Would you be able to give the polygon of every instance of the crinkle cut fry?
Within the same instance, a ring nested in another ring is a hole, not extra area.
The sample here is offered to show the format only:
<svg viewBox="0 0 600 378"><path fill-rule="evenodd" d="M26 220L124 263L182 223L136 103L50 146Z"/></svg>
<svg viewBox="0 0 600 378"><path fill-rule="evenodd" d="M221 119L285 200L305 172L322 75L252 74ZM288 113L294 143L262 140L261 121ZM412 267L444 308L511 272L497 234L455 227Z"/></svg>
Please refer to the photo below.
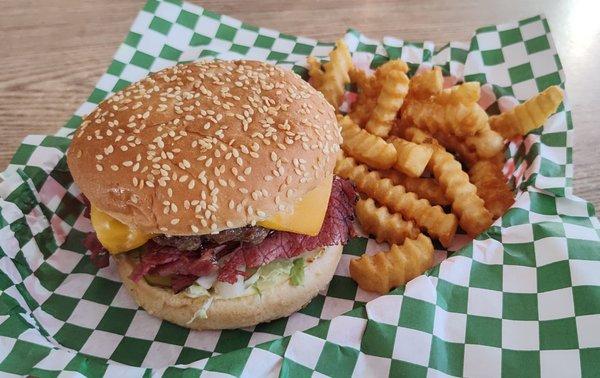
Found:
<svg viewBox="0 0 600 378"><path fill-rule="evenodd" d="M352 103L350 112L348 114L355 123L362 127L366 124L377 101L377 98L381 88L381 84L377 80L376 75L368 75L362 70L353 66L349 73L351 81L356 84L357 90L357 99Z"/></svg>
<svg viewBox="0 0 600 378"><path fill-rule="evenodd" d="M380 83L384 81L388 74L392 71L399 71L407 73L409 69L408 65L403 61L399 59L392 59L383 64L376 69L375 74L376 77Z"/></svg>
<svg viewBox="0 0 600 378"><path fill-rule="evenodd" d="M363 290L377 292L382 294L386 294L393 288L405 284L414 278L422 274L432 266L434 249L431 240L423 234L419 234L417 238L413 239L406 239L403 245L399 245L393 244L388 252L380 252L374 255L363 254L360 258L351 260L349 268L351 276Z"/></svg>
<svg viewBox="0 0 600 378"><path fill-rule="evenodd" d="M466 145L475 151L480 158L490 158L504 150L504 138L498 133L491 129L487 126L472 136L468 136L465 140Z"/></svg>
<svg viewBox="0 0 600 378"><path fill-rule="evenodd" d="M484 202L477 194L477 189L469 180L468 174L463 171L459 162L455 160L454 156L445 150L442 146L437 143L431 143L434 148L434 152L430 161L430 165L434 175L439 182L444 187L446 196L452 201L452 208L454 213L458 215L460 225L470 236L475 236L487 229L492 223L492 215L485 207ZM434 140L431 136L427 137L422 136L427 133L414 131L409 129L405 130L405 134L412 137L414 142L421 140L425 141L430 140Z"/></svg>
<svg viewBox="0 0 600 378"><path fill-rule="evenodd" d="M391 70L385 77L382 88L377 99L376 104L366 125L366 129L373 134L382 137L387 137L392 127L392 122L396 117L397 113L401 107L408 90L408 86L409 80L405 73L399 70Z"/></svg>
<svg viewBox="0 0 600 378"><path fill-rule="evenodd" d="M415 193L407 192L402 185L394 185L390 179L381 178L378 172L369 172L368 167L362 164L358 164L353 158L342 158L337 161L335 171L338 176L349 179L354 182L358 190L385 206L393 212L398 212L402 214L403 218L413 220L419 227L424 229L433 237L437 238L447 248L450 244L457 229L457 217L453 214L446 214L440 206L433 206L425 199L419 199Z"/></svg>
<svg viewBox="0 0 600 378"><path fill-rule="evenodd" d="M474 150L479 157L484 158L489 158L502 151L504 147L504 138L489 127L489 125L486 125L474 134L467 136L465 140L460 143L466 143L468 147ZM480 86L479 82L468 82L445 89L437 95L433 97L435 102L441 105L462 104L466 106L471 106L479 100L480 96Z"/></svg>
<svg viewBox="0 0 600 378"><path fill-rule="evenodd" d="M353 64L351 58L348 48L344 41L341 39L336 42L336 47L330 54L330 61L324 64L324 71L320 88L318 88L333 107L337 111L341 102L344 91L345 84L350 81L349 72Z"/></svg>
<svg viewBox="0 0 600 378"><path fill-rule="evenodd" d="M433 97L434 102L441 105L456 104L460 104L467 105L475 103L480 99L480 82L467 82L444 89Z"/></svg>
<svg viewBox="0 0 600 378"><path fill-rule="evenodd" d="M470 148L463 140L459 138L454 135L443 133L435 133L433 136L441 146L452 152L457 154L462 163L469 167L479 160L477 153Z"/></svg>
<svg viewBox="0 0 600 378"><path fill-rule="evenodd" d="M394 168L403 173L411 177L418 177L422 175L433 153L433 149L429 146L415 143L396 137L394 137L389 139L395 148L397 153L396 163L394 164Z"/></svg>
<svg viewBox="0 0 600 378"><path fill-rule="evenodd" d="M502 172L502 165L489 160L481 160L474 164L469 171L469 176L471 181L477 188L477 194L485 201L485 206L492 214L494 218L500 217L514 202L514 194L510 189Z"/></svg>
<svg viewBox="0 0 600 378"><path fill-rule="evenodd" d="M392 244L402 244L406 238L416 238L420 232L413 222L404 220L399 213L391 214L385 206L378 207L372 198L358 200L355 211L358 220L365 232L375 236L378 243L386 242Z"/></svg>
<svg viewBox="0 0 600 378"><path fill-rule="evenodd" d="M320 62L313 56L309 56L307 59L308 71L309 76L311 79L311 84L316 88L321 87L323 78L324 71L322 70Z"/></svg>
<svg viewBox="0 0 600 378"><path fill-rule="evenodd" d="M402 114L402 120L405 125L413 124L420 128L433 132L442 132L454 134L463 137L474 135L480 130L484 129L488 123L488 117L484 110L476 103L465 105L460 103L456 104L442 105L430 99L423 101L417 101L411 102L407 105Z"/></svg>
<svg viewBox="0 0 600 378"><path fill-rule="evenodd" d="M426 199L433 205L437 205L444 206L452 204L445 195L445 192L438 182L434 178L414 177L410 177L395 170L384 170L379 172L383 178L389 178L396 185L403 185L407 191L415 193L420 198Z"/></svg>
<svg viewBox="0 0 600 378"><path fill-rule="evenodd" d="M442 91L443 87L443 78L441 68L436 65L433 69L420 72L411 78L409 84L409 89L406 100L405 102L413 100L425 100L434 95Z"/></svg>
<svg viewBox="0 0 600 378"><path fill-rule="evenodd" d="M550 115L554 113L562 101L564 96L562 90L557 86L551 86L542 92L531 98L507 112L490 117L490 127L505 138L510 139L518 135L524 135L532 130L541 126L546 122Z"/></svg>
<svg viewBox="0 0 600 378"><path fill-rule="evenodd" d="M345 153L370 166L377 169L387 169L396 163L397 155L395 147L381 138L371 134L357 125L347 116L344 117L338 116L338 121L341 127L341 132L343 139L342 148Z"/></svg>

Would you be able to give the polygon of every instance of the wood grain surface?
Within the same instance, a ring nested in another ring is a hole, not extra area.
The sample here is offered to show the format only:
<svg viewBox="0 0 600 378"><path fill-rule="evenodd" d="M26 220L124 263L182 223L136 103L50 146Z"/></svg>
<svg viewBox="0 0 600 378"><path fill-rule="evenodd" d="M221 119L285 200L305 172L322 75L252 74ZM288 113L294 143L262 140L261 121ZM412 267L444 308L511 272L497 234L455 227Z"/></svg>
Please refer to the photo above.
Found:
<svg viewBox="0 0 600 378"><path fill-rule="evenodd" d="M600 113L600 76L597 71L600 54L600 24L597 20L600 1L562 0L503 1L487 0L436 1L358 1L332 0L310 1L251 0L241 1L225 0L193 1L215 12L227 14L252 24L276 29L287 33L334 41L350 26L374 38L390 35L409 40L432 40L440 44L452 40L468 40L476 27L515 20L542 13L548 18L567 78L567 92L572 106L575 129L574 152L575 174L575 193L599 206L600 202L600 178L596 173L600 168L600 131L596 113ZM0 44L2 53L0 57L0 170L4 169L22 138L29 134L49 134L59 128L88 96L97 80L110 63L112 56L144 2L140 0L77 1L73 0L0 0Z"/></svg>

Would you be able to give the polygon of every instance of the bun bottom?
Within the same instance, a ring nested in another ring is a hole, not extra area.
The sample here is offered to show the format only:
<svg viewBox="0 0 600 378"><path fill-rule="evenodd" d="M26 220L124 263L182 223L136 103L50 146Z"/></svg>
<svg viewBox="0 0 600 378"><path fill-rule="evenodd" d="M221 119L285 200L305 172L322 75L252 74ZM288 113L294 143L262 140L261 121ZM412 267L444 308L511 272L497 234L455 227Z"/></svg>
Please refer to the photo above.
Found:
<svg viewBox="0 0 600 378"><path fill-rule="evenodd" d="M132 257L122 254L114 256L117 263L118 270L123 282L137 303L152 315L187 328L199 330L206 329L230 329L247 327L290 315L308 304L331 280L341 256L343 247L339 245L323 248L324 252L316 259L305 267L305 277L302 285L294 286L290 285L289 281L268 288L262 291L260 295L251 295L242 297L214 299L207 312L207 318L197 318L193 321L189 322L206 299L202 298L190 298L182 292L175 294L169 289L150 285L143 279L133 282L129 277L135 265L135 261Z"/></svg>

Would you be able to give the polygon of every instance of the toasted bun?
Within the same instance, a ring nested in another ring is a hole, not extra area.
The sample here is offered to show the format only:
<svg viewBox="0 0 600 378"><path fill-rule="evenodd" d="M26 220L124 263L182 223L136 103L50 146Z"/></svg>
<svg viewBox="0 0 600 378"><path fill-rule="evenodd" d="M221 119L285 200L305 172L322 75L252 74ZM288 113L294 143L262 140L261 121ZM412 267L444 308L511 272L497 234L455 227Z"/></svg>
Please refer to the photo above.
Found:
<svg viewBox="0 0 600 378"><path fill-rule="evenodd" d="M209 308L206 319L196 318L193 322L188 323L204 302L205 298L190 298L183 293L173 294L172 290L149 285L143 278L134 283L129 277L135 265L134 259L128 254L115 255L119 273L124 283L137 303L149 313L153 315L184 327L195 329L224 329L245 327L287 316L297 311L307 304L322 289L330 282L342 253L342 246L329 247L316 259L305 267L305 278L303 284L298 286L293 286L288 282L270 287L258 294L228 299L215 299Z"/></svg>
<svg viewBox="0 0 600 378"><path fill-rule="evenodd" d="M125 88L100 104L96 110L86 117L75 135L66 159L74 180L93 205L125 223L134 226L145 232L175 235L203 234L252 224L277 212L289 210L298 199L317 186L332 173L341 139L333 109L321 94L294 73L268 64L254 61L203 61L167 68Z"/></svg>

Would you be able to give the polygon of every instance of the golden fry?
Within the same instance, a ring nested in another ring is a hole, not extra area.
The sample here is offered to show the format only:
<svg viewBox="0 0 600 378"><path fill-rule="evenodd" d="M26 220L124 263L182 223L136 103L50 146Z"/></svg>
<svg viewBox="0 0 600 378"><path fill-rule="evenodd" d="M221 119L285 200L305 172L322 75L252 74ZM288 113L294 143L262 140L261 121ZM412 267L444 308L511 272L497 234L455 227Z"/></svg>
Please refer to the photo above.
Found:
<svg viewBox="0 0 600 378"><path fill-rule="evenodd" d="M320 62L313 56L309 56L307 59L309 77L311 78L312 85L316 88L320 88L322 84L323 77L324 71L322 70Z"/></svg>
<svg viewBox="0 0 600 378"><path fill-rule="evenodd" d="M386 242L392 244L402 244L406 238L416 238L419 233L419 230L412 221L405 221L399 213L390 214L389 210L384 206L380 207L376 206L374 200L370 198L364 200L362 199L357 202L355 210L357 218L365 232L376 237L377 243Z"/></svg>
<svg viewBox="0 0 600 378"><path fill-rule="evenodd" d="M504 150L504 139L501 135L487 127L475 133L475 135L466 138L465 142L468 147L474 150L479 157L484 158L490 158Z"/></svg>
<svg viewBox="0 0 600 378"><path fill-rule="evenodd" d="M504 146L504 139L497 133L490 129L489 125L485 125L473 135L468 135L464 141L470 149L474 150L478 157L485 158L489 158L503 150ZM444 90L432 98L435 102L441 105L452 105L461 104L467 106L472 106L480 99L480 86L479 82L467 82ZM434 132L435 135L440 132Z"/></svg>
<svg viewBox="0 0 600 378"><path fill-rule="evenodd" d="M552 86L509 111L489 118L490 125L493 130L497 132L505 138L509 139L519 135L524 135L532 130L541 126L546 122L550 115L554 113L563 99L563 91L557 86Z"/></svg>
<svg viewBox="0 0 600 378"><path fill-rule="evenodd" d="M437 99L440 93L427 100L421 101L412 101L403 109L402 116L403 125L409 126L413 124L418 127L429 131L433 133L439 132L443 132L461 137L473 135L484 128L488 127L488 117L485 111L476 103L464 104L460 102L456 103L438 103Z"/></svg>
<svg viewBox="0 0 600 378"><path fill-rule="evenodd" d="M477 196L477 189L469 180L469 176L463 171L459 162L439 144L432 144L435 148L430 162L431 168L436 178L445 190L445 194L452 202L452 207L453 211L459 218L459 222L461 226L469 235L474 236L482 232L492 224L492 214L484 207L484 202L481 198Z"/></svg>
<svg viewBox="0 0 600 378"><path fill-rule="evenodd" d="M349 75L351 82L355 83L359 93L364 93L370 97L377 97L378 94L381 88L381 84L377 80L376 76L367 74L365 71L353 66L349 71Z"/></svg>
<svg viewBox="0 0 600 378"><path fill-rule="evenodd" d="M336 47L330 54L330 61L324 64L324 73L322 77L321 85L319 89L328 101L335 109L337 111L342 100L345 84L350 82L349 71L353 65L348 48L344 41L341 39L336 42Z"/></svg>
<svg viewBox="0 0 600 378"><path fill-rule="evenodd" d="M450 134L442 133L437 133L433 136L439 143L439 144L448 150L458 155L459 160L468 167L472 166L476 162L479 160L477 153L468 146L462 139Z"/></svg>
<svg viewBox="0 0 600 378"><path fill-rule="evenodd" d="M491 158L501 154L504 149L504 141L499 135L488 128L483 129L474 136L463 139L451 134L440 132L432 134L414 127L408 127L402 129L402 133L407 139L421 141L417 143L431 143L433 139L448 150L457 154L461 162L465 164L469 167L482 158ZM472 147L474 144L480 147L480 154Z"/></svg>
<svg viewBox="0 0 600 378"><path fill-rule="evenodd" d="M396 117L397 113L401 107L408 90L408 86L409 80L405 73L399 70L392 70L386 76L380 93L378 97L377 102L366 125L366 129L373 134L382 137L387 137L392 127L392 122Z"/></svg>
<svg viewBox="0 0 600 378"><path fill-rule="evenodd" d="M402 133L404 137L408 140L412 141L413 143L424 144L431 144L433 145L439 142L428 132L420 129L416 127L408 127L404 129Z"/></svg>
<svg viewBox="0 0 600 378"><path fill-rule="evenodd" d="M386 294L393 288L405 284L414 278L422 274L432 266L434 250L431 240L423 234L419 234L416 239L406 239L403 245L392 245L389 251L385 252L380 252L374 255L363 254L360 258L351 260L349 268L351 276L363 290L377 292L382 294Z"/></svg>
<svg viewBox="0 0 600 378"><path fill-rule="evenodd" d="M342 149L345 153L370 166L377 169L389 169L396 161L396 150L392 144L388 143L380 137L371 134L357 125L347 116L343 117L339 116L338 121L341 127L341 132L343 139Z"/></svg>
<svg viewBox="0 0 600 378"><path fill-rule="evenodd" d="M423 198L429 201L433 205L437 205L444 206L452 204L447 198L443 189L437 181L433 178L411 177L408 176L395 170L385 170L379 172L383 178L388 178L392 181L394 185L403 185L407 191L415 193L419 198Z"/></svg>
<svg viewBox="0 0 600 378"><path fill-rule="evenodd" d="M407 175L413 177L417 177L421 176L427 165L433 153L433 149L429 146L410 142L400 138L393 138L391 141L395 148L397 153L397 159L394 168Z"/></svg>
<svg viewBox="0 0 600 378"><path fill-rule="evenodd" d="M480 97L480 82L467 82L462 84L453 86L443 90L441 92L434 96L434 101L440 105L457 104L469 105L477 102Z"/></svg>
<svg viewBox="0 0 600 378"><path fill-rule="evenodd" d="M358 125L362 127L364 126L370 117L373 109L376 103L376 98L370 98L366 96L359 94L357 100L352 105L351 111L348 114L352 121Z"/></svg>
<svg viewBox="0 0 600 378"><path fill-rule="evenodd" d="M382 85L377 80L376 75L368 75L362 70L354 67L350 70L349 74L351 81L356 84L357 90L357 99L352 105L350 112L348 114L353 121L360 126L363 127L371 116L372 111L376 104L379 93Z"/></svg>
<svg viewBox="0 0 600 378"><path fill-rule="evenodd" d="M438 238L445 247L449 246L454 236L457 226L457 217L453 214L446 214L440 206L433 206L425 199L419 199L415 193L407 192L402 185L394 185L390 179L382 179L378 172L369 172L368 166L357 163L353 158L344 158L337 161L335 171L338 176L349 179L355 183L359 191L372 198L392 211L401 213L404 218L412 220L421 228L425 229L433 237Z"/></svg>
<svg viewBox="0 0 600 378"><path fill-rule="evenodd" d="M407 64L403 61L399 59L394 59L388 61L377 68L375 72L375 76L380 83L383 83L388 75L391 71L399 71L407 73L409 69Z"/></svg>
<svg viewBox="0 0 600 378"><path fill-rule="evenodd" d="M474 164L469 171L469 176L471 181L477 188L477 194L485 201L485 206L492 214L494 218L500 217L514 202L514 196L507 184L504 176L501 171L503 165L487 160L481 160Z"/></svg>
<svg viewBox="0 0 600 378"><path fill-rule="evenodd" d="M440 67L436 66L432 70L424 71L414 76L410 79L408 92L406 101L413 100L425 100L434 95L442 91L443 87L443 76Z"/></svg>

